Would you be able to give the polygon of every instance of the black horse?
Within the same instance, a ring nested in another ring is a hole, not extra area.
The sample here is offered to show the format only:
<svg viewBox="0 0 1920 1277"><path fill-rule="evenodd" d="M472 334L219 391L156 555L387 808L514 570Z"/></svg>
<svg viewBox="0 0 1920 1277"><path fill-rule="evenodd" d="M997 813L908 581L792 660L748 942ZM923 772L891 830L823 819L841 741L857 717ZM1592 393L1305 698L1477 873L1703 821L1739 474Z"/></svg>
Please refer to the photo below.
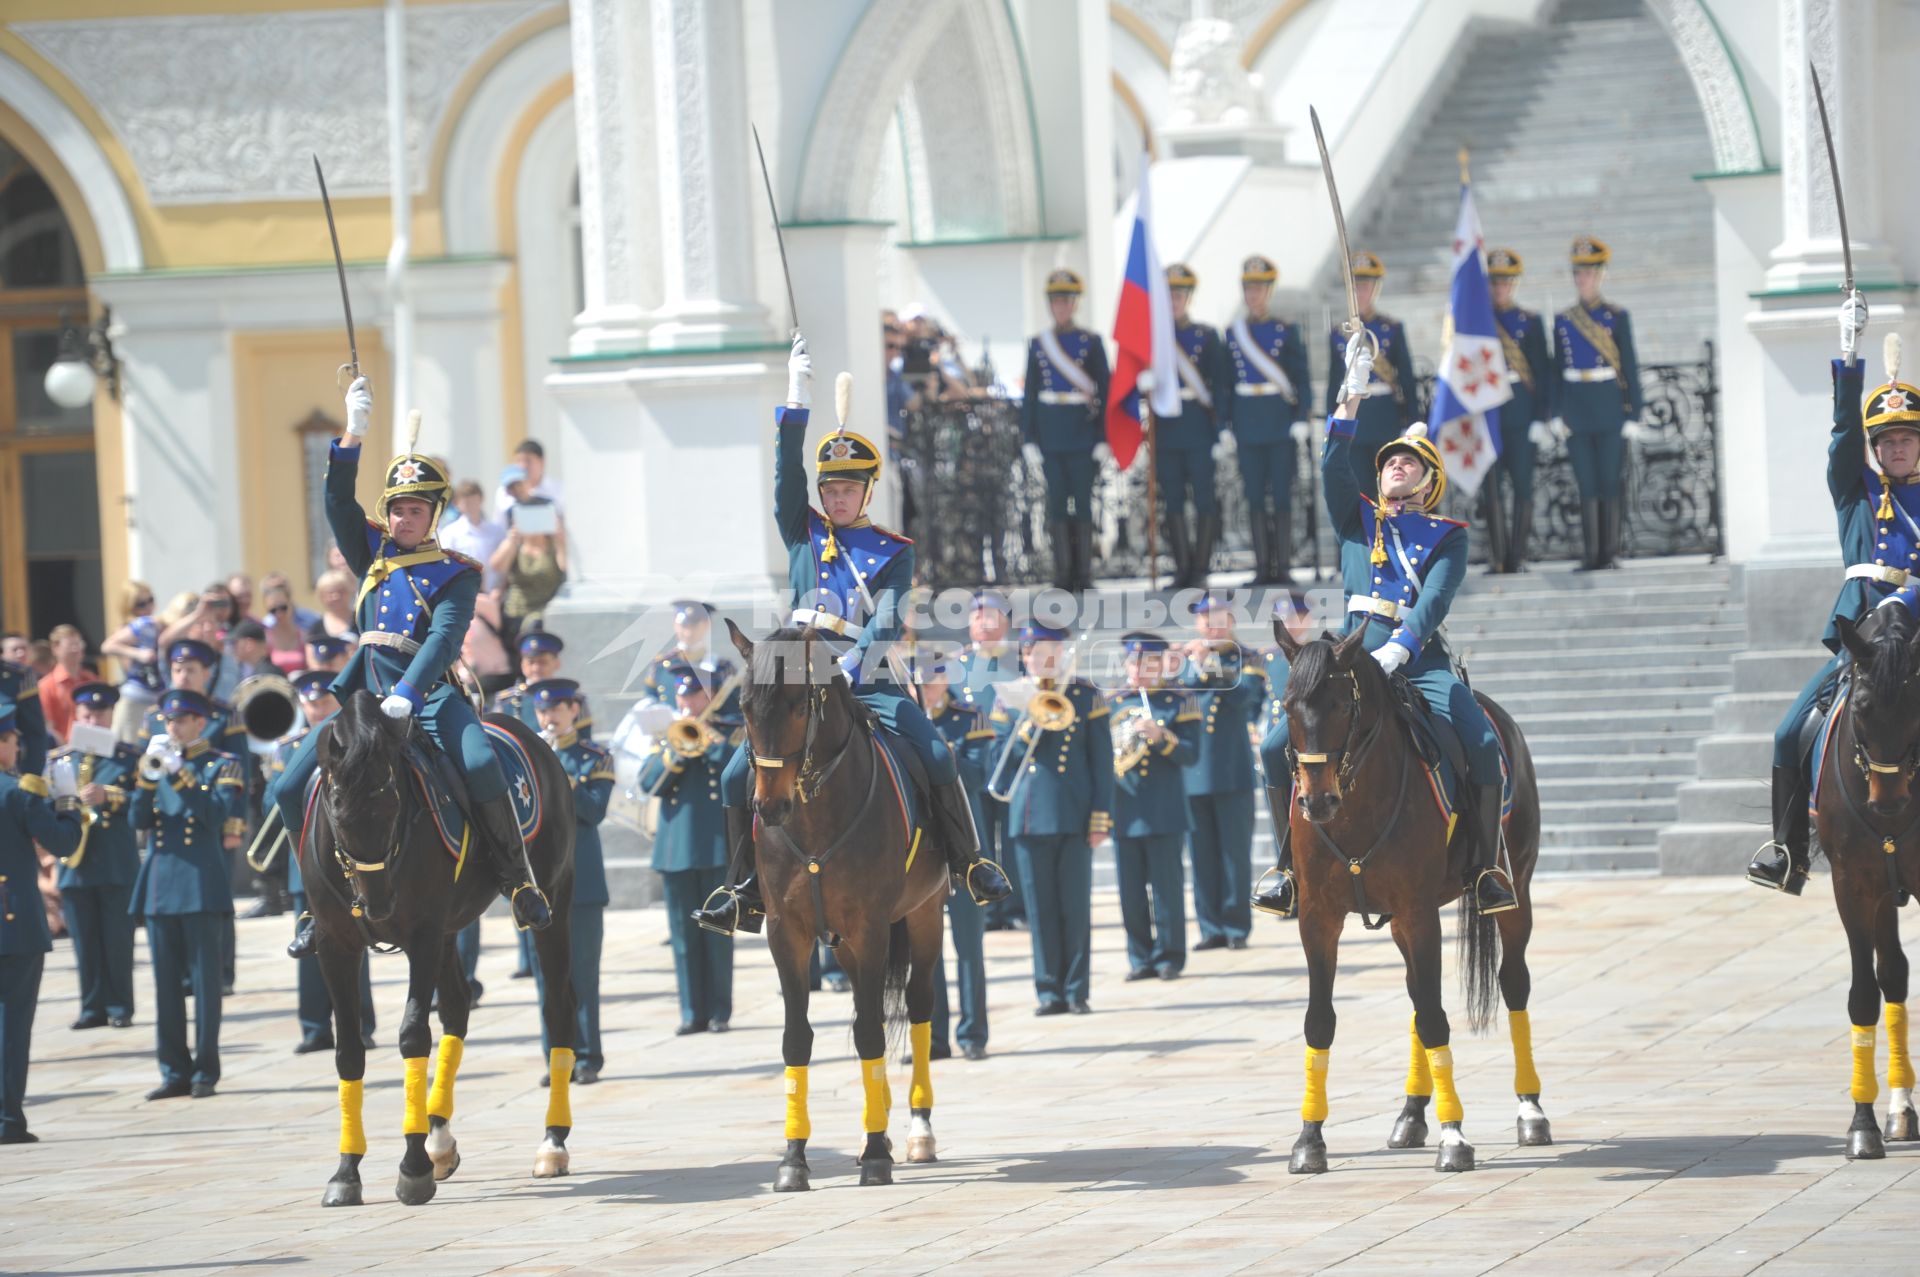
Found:
<svg viewBox="0 0 1920 1277"><path fill-rule="evenodd" d="M322 1197L325 1207L362 1204L359 1164L367 1149L361 1113L366 1049L362 1046L359 973L362 949L379 944L405 951L409 962L409 991L398 1039L405 1068L405 1142L396 1196L414 1206L432 1199L437 1181L451 1176L461 1160L450 1129L454 1086L468 1023L471 994L453 937L488 908L497 894L481 848L470 846L456 859L447 853L421 788L418 767L432 768L432 747L417 725L382 714L377 697L357 690L320 730L318 786L297 851L316 923L317 957L335 1010L336 1071L340 1080L341 1160ZM573 885L573 797L568 777L552 750L518 719L488 714L486 721L512 734L532 761L544 816L526 848L535 876L550 898L555 921L534 936L547 987L542 1013L552 1043L546 1137L536 1155L535 1177L565 1175L568 1169L569 1097L576 1005L570 978L569 910ZM428 1089L429 1010L436 991L442 1031L430 1097Z"/></svg>

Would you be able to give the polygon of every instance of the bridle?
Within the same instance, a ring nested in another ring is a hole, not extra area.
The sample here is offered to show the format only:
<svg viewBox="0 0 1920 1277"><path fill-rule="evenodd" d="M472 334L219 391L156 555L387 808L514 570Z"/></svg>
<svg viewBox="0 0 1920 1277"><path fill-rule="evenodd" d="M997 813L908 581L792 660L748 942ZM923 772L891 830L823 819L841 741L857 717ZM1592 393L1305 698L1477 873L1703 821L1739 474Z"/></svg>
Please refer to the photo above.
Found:
<svg viewBox="0 0 1920 1277"><path fill-rule="evenodd" d="M1389 820L1362 854L1356 857L1346 853L1328 832L1323 823L1309 818L1309 824L1322 848L1346 865L1353 891L1354 909L1366 930L1379 930L1391 921L1391 914L1372 914L1362 878L1366 865L1388 840L1400 821L1412 768L1407 755L1403 753ZM1334 763L1336 797L1350 784L1371 747L1379 737L1389 713L1378 711L1356 746L1354 738L1362 705L1358 675L1350 670L1327 675L1328 680L1346 678L1351 691L1351 715L1347 734L1337 754L1295 753L1296 785L1304 779L1304 765Z"/></svg>
<svg viewBox="0 0 1920 1277"><path fill-rule="evenodd" d="M846 758L857 729L852 723L831 756L821 766L815 767L813 756L819 733L826 719L826 713L833 686L831 681L810 688L806 695L806 722L801 751L797 754L765 754L756 749L749 731L746 744L749 760L755 768L775 770L792 767L796 769L795 794L800 804L810 803Z"/></svg>
<svg viewBox="0 0 1920 1277"><path fill-rule="evenodd" d="M1904 896L1905 889L1897 861L1898 846L1920 826L1920 801L1910 800L1909 805L1913 810L1902 829L1890 834L1882 829L1842 773L1834 777L1852 815L1867 832L1879 839L1887 885L1897 904ZM1903 761L1892 764L1881 763L1872 757L1859 735L1858 719L1849 690L1842 712L1846 716L1848 740L1854 764L1861 778L1870 785L1872 775L1903 775L1910 784L1920 767L1920 736L1910 743ZM1920 675L1919 668L1908 677L1908 684Z"/></svg>
<svg viewBox="0 0 1920 1277"><path fill-rule="evenodd" d="M379 861L365 861L354 856L341 839L342 824L331 800L331 791L322 798L327 811L329 829L333 836L332 854L345 885L343 892L351 915L361 932L365 946L378 953L398 952L402 946L383 944L374 937L367 916L369 907L361 876L395 870L403 861L412 837L413 828L425 804L407 804L401 780L401 768L390 763L386 783L371 792L375 795L394 793L394 811L384 842L387 850ZM331 778L323 776L321 784L331 790Z"/></svg>
<svg viewBox="0 0 1920 1277"><path fill-rule="evenodd" d="M1350 718L1346 736L1336 754L1300 752L1294 752L1296 783L1305 780L1304 766L1334 764L1335 796L1341 796L1356 774L1365 756L1379 736L1386 714L1377 714L1357 744L1354 739L1360 713L1364 705L1358 685L1358 677L1352 670L1328 674L1327 680L1346 679L1351 695Z"/></svg>

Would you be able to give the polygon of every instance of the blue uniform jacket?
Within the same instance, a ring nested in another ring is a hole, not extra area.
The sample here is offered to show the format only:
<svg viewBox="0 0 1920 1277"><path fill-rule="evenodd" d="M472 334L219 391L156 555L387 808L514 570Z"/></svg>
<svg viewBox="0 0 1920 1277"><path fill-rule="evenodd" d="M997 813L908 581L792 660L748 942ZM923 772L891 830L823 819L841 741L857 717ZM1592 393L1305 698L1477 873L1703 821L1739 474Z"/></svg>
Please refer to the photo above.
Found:
<svg viewBox="0 0 1920 1277"><path fill-rule="evenodd" d="M1570 386L1579 384L1618 385L1624 417L1638 418L1643 410L1639 372L1628 311L1604 301L1586 312L1596 324L1610 332L1619 356L1616 383L1569 382L1565 375L1567 370L1587 371L1613 367L1576 326L1572 317L1579 304L1555 315L1553 326L1554 340L1553 375L1548 379L1550 415L1565 418L1570 429L1581 430L1586 418L1567 415L1567 391ZM1595 419L1590 429L1613 424Z"/></svg>
<svg viewBox="0 0 1920 1277"><path fill-rule="evenodd" d="M1350 599L1379 600L1381 611L1349 611L1344 633L1366 625L1368 651L1394 640L1409 648L1414 658L1403 670L1409 675L1447 665L1446 647L1437 634L1466 575L1468 552L1466 524L1416 511L1388 516L1386 563L1371 563L1376 514L1372 502L1361 494L1348 457L1355 423L1330 417L1322 462L1323 489L1327 513L1339 539L1343 586Z"/></svg>
<svg viewBox="0 0 1920 1277"><path fill-rule="evenodd" d="M496 695L489 711L518 719L538 733L541 729L533 699L525 695L526 683L522 681ZM592 721L586 697L582 693L579 700L580 714L574 730L576 735L587 740L592 740Z"/></svg>
<svg viewBox="0 0 1920 1277"><path fill-rule="evenodd" d="M1397 319L1378 313L1364 322L1380 342L1371 377L1371 397L1387 396L1394 400L1402 426L1414 420L1416 376L1403 325ZM1330 331L1330 360L1325 402L1325 416L1331 420L1339 403L1346 370L1345 354L1347 338L1336 324Z"/></svg>
<svg viewBox="0 0 1920 1277"><path fill-rule="evenodd" d="M1833 427L1829 448L1827 479L1837 519L1843 563L1849 567L1860 566L1920 572L1920 483L1911 478L1904 483L1889 481L1893 517L1884 520L1877 517L1884 490L1880 476L1868 466L1862 410L1863 364L1848 369L1840 359L1833 361L1834 400ZM1829 649L1838 653L1841 645L1835 623L1842 614L1855 621L1907 582L1889 571L1880 579L1856 577L1843 580L1822 639Z"/></svg>
<svg viewBox="0 0 1920 1277"><path fill-rule="evenodd" d="M606 817L616 775L608 750L572 732L555 739L552 746L568 776L573 792L575 812L574 851L575 874L573 900L574 905L606 906L610 899L599 827Z"/></svg>
<svg viewBox="0 0 1920 1277"><path fill-rule="evenodd" d="M888 644L901 637L900 604L914 578L914 550L911 540L861 519L849 527L835 529L810 505L804 456L808 410L784 407L776 408L777 438L774 475L774 511L776 524L789 555L789 577L795 609L813 609L844 621L855 649L864 655L874 643ZM862 584L875 605L870 615L861 591Z"/></svg>
<svg viewBox="0 0 1920 1277"><path fill-rule="evenodd" d="M38 883L39 865L35 842L57 857L69 855L78 844L82 829L79 813L55 811L42 777L0 772L0 956L44 953L51 950L51 940Z"/></svg>
<svg viewBox="0 0 1920 1277"><path fill-rule="evenodd" d="M275 750L262 759L262 769L270 792L292 757L311 729L302 725L277 742ZM287 834L287 842L278 853L286 858L289 893L304 894L304 884L296 845L297 833ZM281 831L277 830L272 837L278 838Z"/></svg>
<svg viewBox="0 0 1920 1277"><path fill-rule="evenodd" d="M661 873L726 868L728 854L720 777L738 742L727 738L693 758L684 758L658 743L644 761L637 776L637 788L660 801L650 867Z"/></svg>
<svg viewBox="0 0 1920 1277"><path fill-rule="evenodd" d="M1257 787L1250 730L1262 712L1266 686L1251 652L1235 643L1218 650L1215 656L1202 664L1189 660L1180 675L1180 683L1192 692L1200 720L1196 757L1184 770L1186 794L1193 797L1244 791Z"/></svg>
<svg viewBox="0 0 1920 1277"><path fill-rule="evenodd" d="M1300 329L1277 318L1246 322L1247 333L1259 351L1280 368L1291 384L1291 396L1278 390L1253 363L1232 324L1224 332L1225 358L1219 362L1214 394L1224 428L1230 429L1241 444L1262 445L1291 444L1291 424L1309 418L1311 397L1307 348Z"/></svg>
<svg viewBox="0 0 1920 1277"><path fill-rule="evenodd" d="M1095 392L1089 395L1065 376L1048 356L1040 337L1030 339L1019 422L1024 442L1037 444L1046 453L1089 452L1105 439L1104 415L1110 375L1104 344L1096 334L1075 327L1057 335L1061 349L1095 385Z"/></svg>
<svg viewBox="0 0 1920 1277"><path fill-rule="evenodd" d="M1063 731L1042 732L1027 764L1013 787L1007 828L1014 836L1081 835L1110 832L1114 785L1113 760L1108 707L1098 689L1088 680L1077 678L1059 690L1074 704L1075 721ZM996 735L993 757L996 767L1007 750L1011 749L1010 770L1025 756L1032 725L1001 699L988 716Z"/></svg>
<svg viewBox="0 0 1920 1277"><path fill-rule="evenodd" d="M1195 450L1210 450L1218 438L1227 410L1215 394L1216 388L1233 373L1218 331L1208 324L1189 323L1175 326L1175 344L1198 375L1199 386L1192 385L1183 369L1179 375L1182 408L1178 416L1156 422L1155 447ZM1202 395L1212 402L1203 402Z"/></svg>
<svg viewBox="0 0 1920 1277"><path fill-rule="evenodd" d="M996 734L985 713L972 704L955 701L950 697L937 713L930 713L928 717L952 750L963 786L976 804L984 800L984 789L994 757L993 744Z"/></svg>
<svg viewBox="0 0 1920 1277"><path fill-rule="evenodd" d="M107 790L106 802L100 807L89 809L85 817L85 850L78 867L61 867L57 885L61 889L130 885L137 876L140 860L129 810L135 786L140 749L125 742L117 744L112 755L103 758L65 747L51 757L73 757L78 785L83 789L90 784L100 784Z"/></svg>
<svg viewBox="0 0 1920 1277"><path fill-rule="evenodd" d="M1115 837L1138 837L1184 833L1191 827L1183 772L1199 758L1201 715L1190 694L1170 687L1146 692L1152 719L1173 732L1165 742L1149 747L1144 758L1124 772L1119 772L1120 753L1116 753L1114 831ZM1116 691L1108 697L1115 749L1124 753L1128 721L1143 715L1140 691Z"/></svg>
<svg viewBox="0 0 1920 1277"><path fill-rule="evenodd" d="M1560 373L1550 357L1547 341L1547 326L1538 312L1516 307L1494 313L1502 332L1522 356L1516 363L1511 350L1507 351L1512 398L1498 409L1503 451L1532 445L1526 433L1533 422L1546 420L1551 416L1549 399L1553 381Z"/></svg>
<svg viewBox="0 0 1920 1277"><path fill-rule="evenodd" d="M994 689L998 684L1018 678L1022 669L1017 646L1008 640L991 645L969 644L950 676L952 695L961 702L979 711L984 716L990 713L994 704Z"/></svg>
<svg viewBox="0 0 1920 1277"><path fill-rule="evenodd" d="M411 654L401 648L362 643L330 687L343 702L351 692L365 689L381 697L396 691L412 700L417 710L457 660L471 621L482 578L480 564L430 541L410 552L403 552L388 539L384 527L368 519L355 494L360 448L342 448L337 442L331 447L325 482L325 509L335 540L361 587L355 616L360 634L390 634L419 643Z"/></svg>
<svg viewBox="0 0 1920 1277"><path fill-rule="evenodd" d="M224 701L210 697L213 711L208 718L201 738L214 748L230 755L239 763L243 782L250 784L255 764L244 725L239 722L231 707ZM154 707L143 716L141 732L143 746L155 737L167 734L166 718Z"/></svg>
<svg viewBox="0 0 1920 1277"><path fill-rule="evenodd" d="M149 853L134 884L129 912L135 915L172 915L204 912L230 913L233 907L223 837L243 832L245 800L238 760L200 741L192 742L180 770L157 781L137 780L130 810L134 829L153 831Z"/></svg>
<svg viewBox="0 0 1920 1277"><path fill-rule="evenodd" d="M28 667L0 660L0 701L11 701L15 709L16 729L20 737L18 765L22 775L39 775L54 742L45 724L44 710L39 697L37 675Z"/></svg>

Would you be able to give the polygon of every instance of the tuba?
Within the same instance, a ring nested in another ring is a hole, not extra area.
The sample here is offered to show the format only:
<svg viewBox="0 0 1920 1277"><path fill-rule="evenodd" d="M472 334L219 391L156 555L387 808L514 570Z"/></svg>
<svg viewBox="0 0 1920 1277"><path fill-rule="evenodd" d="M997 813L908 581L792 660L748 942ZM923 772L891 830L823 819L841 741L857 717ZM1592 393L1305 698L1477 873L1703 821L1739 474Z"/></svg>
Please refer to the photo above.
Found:
<svg viewBox="0 0 1920 1277"><path fill-rule="evenodd" d="M1002 802L1010 802L1019 779L1036 750L1041 734L1069 729L1077 719L1076 711L1070 699L1058 690L1043 688L1034 692L1027 702L1021 718L1000 757L987 787L988 796ZM1024 737L1027 746L1017 766L1009 769L1015 748Z"/></svg>
<svg viewBox="0 0 1920 1277"><path fill-rule="evenodd" d="M233 708L249 739L249 747L255 754L269 752L300 720L297 696L291 682L277 673L264 673L250 677L239 684L234 693Z"/></svg>

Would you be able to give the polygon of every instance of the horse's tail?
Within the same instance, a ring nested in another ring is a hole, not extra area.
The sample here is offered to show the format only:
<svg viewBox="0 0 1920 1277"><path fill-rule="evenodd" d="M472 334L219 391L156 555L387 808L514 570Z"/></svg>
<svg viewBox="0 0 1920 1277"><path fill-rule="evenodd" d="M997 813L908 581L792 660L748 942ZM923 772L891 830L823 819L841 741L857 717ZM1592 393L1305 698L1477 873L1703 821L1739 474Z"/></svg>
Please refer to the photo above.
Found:
<svg viewBox="0 0 1920 1277"><path fill-rule="evenodd" d="M897 1049L902 1030L908 1026L907 988L910 959L908 929L905 918L892 923L889 934L887 958L883 987L883 1009L889 1056Z"/></svg>
<svg viewBox="0 0 1920 1277"><path fill-rule="evenodd" d="M1462 989L1469 1029L1475 1033L1484 1033L1491 1024L1498 997L1499 938L1495 918L1475 912L1471 905L1472 893L1469 889L1459 899L1459 955Z"/></svg>

